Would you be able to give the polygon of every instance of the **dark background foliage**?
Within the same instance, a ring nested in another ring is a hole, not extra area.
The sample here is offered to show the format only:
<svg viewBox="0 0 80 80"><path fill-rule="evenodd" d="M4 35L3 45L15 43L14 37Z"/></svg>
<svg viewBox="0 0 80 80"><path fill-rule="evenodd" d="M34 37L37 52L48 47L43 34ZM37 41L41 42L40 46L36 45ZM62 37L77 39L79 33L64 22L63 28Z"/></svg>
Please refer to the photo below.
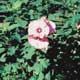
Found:
<svg viewBox="0 0 80 80"><path fill-rule="evenodd" d="M80 24L80 1L78 0L0 0L0 80L80 80L80 38L80 29L77 29L78 24ZM50 20L56 23L56 33L51 35L48 37L49 41L50 42L48 51L46 52L42 50L37 50L29 44L27 39L28 31L27 33L28 27L28 25L30 21L40 18L40 17L45 16Z"/></svg>

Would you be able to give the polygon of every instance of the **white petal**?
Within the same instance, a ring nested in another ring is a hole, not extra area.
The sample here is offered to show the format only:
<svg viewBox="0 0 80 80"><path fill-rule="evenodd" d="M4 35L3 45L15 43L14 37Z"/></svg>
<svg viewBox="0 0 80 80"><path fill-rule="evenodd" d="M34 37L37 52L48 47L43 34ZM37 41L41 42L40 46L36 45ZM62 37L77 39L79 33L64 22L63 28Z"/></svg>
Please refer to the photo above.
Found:
<svg viewBox="0 0 80 80"><path fill-rule="evenodd" d="M34 47L37 49L48 49L48 46L49 42L47 41L43 42L39 40L36 40L32 38L28 38L29 43Z"/></svg>

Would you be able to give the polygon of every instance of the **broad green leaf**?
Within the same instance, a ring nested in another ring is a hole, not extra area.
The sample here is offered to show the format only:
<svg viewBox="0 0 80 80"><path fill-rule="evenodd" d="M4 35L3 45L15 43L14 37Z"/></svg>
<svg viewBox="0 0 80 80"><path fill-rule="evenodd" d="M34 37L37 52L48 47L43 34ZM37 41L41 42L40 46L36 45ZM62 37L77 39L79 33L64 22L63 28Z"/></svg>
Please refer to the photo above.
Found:
<svg viewBox="0 0 80 80"><path fill-rule="evenodd" d="M63 3L56 0L56 2L55 0L53 4L59 5L63 5Z"/></svg>
<svg viewBox="0 0 80 80"><path fill-rule="evenodd" d="M4 52L5 50L5 48L0 48L0 54Z"/></svg>
<svg viewBox="0 0 80 80"><path fill-rule="evenodd" d="M45 80L51 80L51 76L49 71L45 76Z"/></svg>
<svg viewBox="0 0 80 80"><path fill-rule="evenodd" d="M26 28L27 21L23 20L19 18L18 19L17 18L15 22L20 25L20 27L24 28L25 27Z"/></svg>
<svg viewBox="0 0 80 80"><path fill-rule="evenodd" d="M30 76L32 77L28 80L37 80L37 75L33 74L33 76Z"/></svg>
<svg viewBox="0 0 80 80"><path fill-rule="evenodd" d="M44 74L41 72L40 72L37 80L43 80L44 78Z"/></svg>
<svg viewBox="0 0 80 80"><path fill-rule="evenodd" d="M29 80L37 80L33 75Z"/></svg>
<svg viewBox="0 0 80 80"><path fill-rule="evenodd" d="M58 29L57 31L57 35L62 35L63 37L64 33L63 35L64 31L63 29Z"/></svg>
<svg viewBox="0 0 80 80"><path fill-rule="evenodd" d="M12 70L12 72L17 72L17 71L19 67L17 63L13 64L11 64Z"/></svg>
<svg viewBox="0 0 80 80"><path fill-rule="evenodd" d="M21 63L24 63L24 59L23 58L21 59L17 58L17 61Z"/></svg>
<svg viewBox="0 0 80 80"><path fill-rule="evenodd" d="M2 22L4 23L0 23L0 28L2 28L3 26L3 28L7 26L9 26L9 22Z"/></svg>
<svg viewBox="0 0 80 80"><path fill-rule="evenodd" d="M21 38L23 40L28 38L28 35L26 35Z"/></svg>
<svg viewBox="0 0 80 80"><path fill-rule="evenodd" d="M63 80L64 76L61 74L57 74L56 77L58 80Z"/></svg>
<svg viewBox="0 0 80 80"><path fill-rule="evenodd" d="M4 70L4 66L1 66L0 64L0 75Z"/></svg>
<svg viewBox="0 0 80 80"><path fill-rule="evenodd" d="M63 2L61 2L57 0L50 0L50 3L57 5L64 5Z"/></svg>
<svg viewBox="0 0 80 80"><path fill-rule="evenodd" d="M17 24L14 24L9 26L8 25L7 30L10 31L19 27L21 25Z"/></svg>
<svg viewBox="0 0 80 80"><path fill-rule="evenodd" d="M65 34L67 36L71 34L72 30L73 29L68 29L67 31L67 28L64 32L64 36Z"/></svg>
<svg viewBox="0 0 80 80"><path fill-rule="evenodd" d="M49 14L48 19L53 20L55 20L55 16L53 14Z"/></svg>
<svg viewBox="0 0 80 80"><path fill-rule="evenodd" d="M29 0L24 0L21 2L25 2L23 3L27 4Z"/></svg>
<svg viewBox="0 0 80 80"><path fill-rule="evenodd" d="M0 29L2 29L2 32L6 31L8 26L9 26L10 23L8 22L2 22L4 23L0 23Z"/></svg>
<svg viewBox="0 0 80 80"><path fill-rule="evenodd" d="M29 11L29 15L32 15L34 12L34 10L32 9L30 10Z"/></svg>
<svg viewBox="0 0 80 80"><path fill-rule="evenodd" d="M2 44L0 42L0 47L2 47Z"/></svg>
<svg viewBox="0 0 80 80"><path fill-rule="evenodd" d="M19 34L16 32L11 36L14 41L14 39L17 40L19 42L21 42L21 38L20 34Z"/></svg>
<svg viewBox="0 0 80 80"><path fill-rule="evenodd" d="M15 52L17 49L17 47L11 46L13 47L9 47L8 50L7 54L11 56L15 54Z"/></svg>
<svg viewBox="0 0 80 80"><path fill-rule="evenodd" d="M12 9L17 10L21 7L22 1L18 0L15 1L17 2L13 3L12 8Z"/></svg>
<svg viewBox="0 0 80 80"><path fill-rule="evenodd" d="M5 73L10 73L11 69L11 64L6 64L4 68Z"/></svg>
<svg viewBox="0 0 80 80"><path fill-rule="evenodd" d="M31 48L27 50L27 54L26 52L23 57L27 59L31 59L33 54L35 54L34 50L35 52L35 48L33 47L31 47Z"/></svg>
<svg viewBox="0 0 80 80"><path fill-rule="evenodd" d="M49 64L49 60L44 58L45 59L40 59L40 64L44 67L42 68L47 68Z"/></svg>
<svg viewBox="0 0 80 80"><path fill-rule="evenodd" d="M78 56L75 56L71 59L74 60L80 60L80 55L76 55Z"/></svg>
<svg viewBox="0 0 80 80"><path fill-rule="evenodd" d="M34 72L37 76L40 72L42 72L43 69L41 64L37 63L35 63L33 67Z"/></svg>
<svg viewBox="0 0 80 80"><path fill-rule="evenodd" d="M1 63L2 62L5 62L6 60L6 59L5 55L7 54L3 54L0 58Z"/></svg>
<svg viewBox="0 0 80 80"><path fill-rule="evenodd" d="M7 9L6 5L0 5L0 12L4 12L8 10Z"/></svg>
<svg viewBox="0 0 80 80"><path fill-rule="evenodd" d="M28 67L28 72L31 72L33 69L33 67L29 66Z"/></svg>

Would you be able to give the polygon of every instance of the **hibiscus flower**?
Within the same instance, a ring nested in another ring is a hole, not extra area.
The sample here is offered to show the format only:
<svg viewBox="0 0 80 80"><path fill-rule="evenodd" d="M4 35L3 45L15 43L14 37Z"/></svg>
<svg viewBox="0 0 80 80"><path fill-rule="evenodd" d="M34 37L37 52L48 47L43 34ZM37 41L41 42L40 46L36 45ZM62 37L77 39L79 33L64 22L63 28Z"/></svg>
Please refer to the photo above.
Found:
<svg viewBox="0 0 80 80"><path fill-rule="evenodd" d="M42 19L37 19L39 20L35 20L31 22L30 22L28 30L28 35L34 35L35 37L39 36L37 37L43 38L45 35L47 37L49 33L49 28L46 24Z"/></svg>
<svg viewBox="0 0 80 80"><path fill-rule="evenodd" d="M48 44L49 44L47 37L49 37L47 36L55 32L56 31L55 27L56 29L55 23L54 23L46 18L47 17L41 17L40 19L36 20L35 20L31 22L30 23L28 27L28 40L31 45L38 49L43 49L43 48L47 49L48 48Z"/></svg>

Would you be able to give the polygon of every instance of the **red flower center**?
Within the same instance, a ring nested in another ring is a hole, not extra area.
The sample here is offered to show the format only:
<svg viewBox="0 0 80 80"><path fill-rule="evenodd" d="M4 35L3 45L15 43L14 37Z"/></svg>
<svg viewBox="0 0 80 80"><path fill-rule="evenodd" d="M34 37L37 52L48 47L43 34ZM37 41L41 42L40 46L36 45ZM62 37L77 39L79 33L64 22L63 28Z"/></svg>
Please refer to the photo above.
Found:
<svg viewBox="0 0 80 80"><path fill-rule="evenodd" d="M41 28L37 28L37 32L40 33L42 32L42 29Z"/></svg>

